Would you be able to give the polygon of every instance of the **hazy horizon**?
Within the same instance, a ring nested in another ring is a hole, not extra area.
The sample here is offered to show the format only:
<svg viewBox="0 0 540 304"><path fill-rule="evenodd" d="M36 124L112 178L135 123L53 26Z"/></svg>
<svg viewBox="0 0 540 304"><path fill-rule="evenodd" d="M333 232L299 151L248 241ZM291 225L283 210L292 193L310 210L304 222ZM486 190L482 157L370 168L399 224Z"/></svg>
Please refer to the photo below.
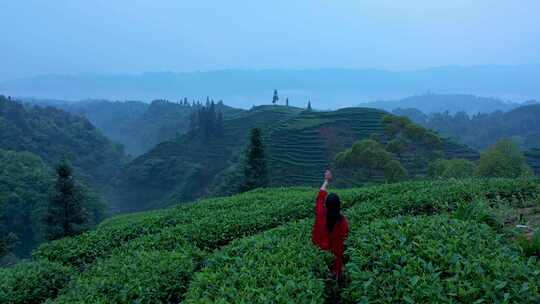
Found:
<svg viewBox="0 0 540 304"><path fill-rule="evenodd" d="M167 72L179 73L196 71L289 69L300 70L325 68L396 71L424 69L449 66L518 65L540 63L540 41L537 37L535 13L540 9L539 1L526 0L519 3L483 0L472 2L464 0L443 3L424 0L399 3L392 1L361 1L347 0L335 2L299 0L294 1L251 2L235 0L219 3L212 1L103 1L69 1L61 4L34 0L4 3L0 15L3 25L0 29L2 54L0 58L0 81L47 75L107 75Z"/></svg>

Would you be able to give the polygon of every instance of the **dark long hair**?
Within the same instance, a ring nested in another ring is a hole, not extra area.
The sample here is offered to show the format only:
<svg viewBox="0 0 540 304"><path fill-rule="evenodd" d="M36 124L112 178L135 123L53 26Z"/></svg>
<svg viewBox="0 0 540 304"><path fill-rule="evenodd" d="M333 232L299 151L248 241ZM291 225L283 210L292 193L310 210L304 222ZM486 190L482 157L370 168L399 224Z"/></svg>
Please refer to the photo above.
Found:
<svg viewBox="0 0 540 304"><path fill-rule="evenodd" d="M331 193L327 196L325 206L326 204L326 220L327 228L329 232L332 232L335 225L337 223L342 219L342 216L340 212L340 207L341 203L338 195L334 193Z"/></svg>

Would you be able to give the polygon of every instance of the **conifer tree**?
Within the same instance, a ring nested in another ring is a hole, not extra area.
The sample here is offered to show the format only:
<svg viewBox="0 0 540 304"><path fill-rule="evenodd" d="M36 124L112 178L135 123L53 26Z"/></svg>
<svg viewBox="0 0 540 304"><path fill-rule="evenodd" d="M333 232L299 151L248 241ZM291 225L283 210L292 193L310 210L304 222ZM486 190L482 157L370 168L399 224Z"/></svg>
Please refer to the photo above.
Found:
<svg viewBox="0 0 540 304"><path fill-rule="evenodd" d="M286 104L285 104L288 108L289 104L289 100L290 99L286 98Z"/></svg>
<svg viewBox="0 0 540 304"><path fill-rule="evenodd" d="M278 91L276 90L274 90L273 98L272 101L273 105L276 105L279 99L278 95Z"/></svg>
<svg viewBox="0 0 540 304"><path fill-rule="evenodd" d="M309 111L313 110L312 109L311 105L311 101L309 99L307 107L308 112Z"/></svg>
<svg viewBox="0 0 540 304"><path fill-rule="evenodd" d="M66 161L62 161L56 168L57 179L54 193L50 198L45 221L46 237L50 240L55 240L61 238L78 234L84 230L87 220L87 216L83 207L84 194L83 191L75 182L72 175L72 168Z"/></svg>
<svg viewBox="0 0 540 304"><path fill-rule="evenodd" d="M253 189L268 186L269 182L268 177L268 173L266 159L261 131L258 127L251 130L250 137L250 142L246 152L246 158L244 168L244 180L240 190L243 192Z"/></svg>
<svg viewBox="0 0 540 304"><path fill-rule="evenodd" d="M17 238L15 234L8 231L7 227L4 225L5 219L5 214L3 213L5 209L4 206L0 206L0 258L1 258L11 252L17 240Z"/></svg>

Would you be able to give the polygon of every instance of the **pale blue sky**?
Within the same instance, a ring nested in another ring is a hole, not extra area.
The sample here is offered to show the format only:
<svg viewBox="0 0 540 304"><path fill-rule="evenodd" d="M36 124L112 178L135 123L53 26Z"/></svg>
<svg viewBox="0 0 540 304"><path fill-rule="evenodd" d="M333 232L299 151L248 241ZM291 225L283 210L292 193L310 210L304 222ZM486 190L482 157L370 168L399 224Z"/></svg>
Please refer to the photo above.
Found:
<svg viewBox="0 0 540 304"><path fill-rule="evenodd" d="M540 25L539 20L540 0L466 0L444 1L424 0L420 1L376 0L274 0L270 1L204 0L0 0L0 80L44 74L113 73L136 73L152 71L185 71L222 69L303 68L343 67L350 68L411 69L448 65L519 64L540 63Z"/></svg>

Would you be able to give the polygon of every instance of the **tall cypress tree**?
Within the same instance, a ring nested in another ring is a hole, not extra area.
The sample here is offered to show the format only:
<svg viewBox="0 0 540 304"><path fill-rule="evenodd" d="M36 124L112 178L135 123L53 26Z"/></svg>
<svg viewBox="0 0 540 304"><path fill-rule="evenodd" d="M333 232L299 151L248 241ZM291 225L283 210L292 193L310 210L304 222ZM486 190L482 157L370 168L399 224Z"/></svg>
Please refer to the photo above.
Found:
<svg viewBox="0 0 540 304"><path fill-rule="evenodd" d="M84 195L82 189L76 185L72 175L72 168L66 161L62 161L56 168L57 179L54 194L50 197L49 204L45 220L46 235L49 240L53 240L68 236L75 235L83 231L87 220L87 216L83 207L83 201Z"/></svg>
<svg viewBox="0 0 540 304"><path fill-rule="evenodd" d="M276 105L279 99L277 90L274 90L274 92L272 102L275 106Z"/></svg>
<svg viewBox="0 0 540 304"><path fill-rule="evenodd" d="M250 142L246 154L246 162L244 168L244 181L240 191L246 191L257 188L268 186L269 182L268 177L268 173L266 159L261 131L258 127L251 130L250 137Z"/></svg>

